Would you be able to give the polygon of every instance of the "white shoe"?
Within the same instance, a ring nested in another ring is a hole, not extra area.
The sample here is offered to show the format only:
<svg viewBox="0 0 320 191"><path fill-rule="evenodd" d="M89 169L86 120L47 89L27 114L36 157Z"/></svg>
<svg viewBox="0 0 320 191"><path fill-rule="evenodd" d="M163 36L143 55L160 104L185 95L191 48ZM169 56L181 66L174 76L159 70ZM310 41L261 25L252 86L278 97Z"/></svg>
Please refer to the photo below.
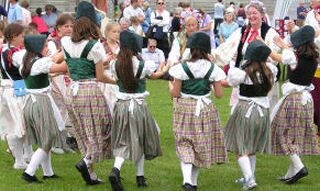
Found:
<svg viewBox="0 0 320 191"><path fill-rule="evenodd" d="M251 190L255 188L256 186L257 188L257 183L255 181L254 177L250 177L252 178L248 178L250 179L244 183L243 188L244 191Z"/></svg>
<svg viewBox="0 0 320 191"><path fill-rule="evenodd" d="M51 150L51 152L52 152L56 154L64 154L64 150L61 148L57 147L53 147Z"/></svg>
<svg viewBox="0 0 320 191"><path fill-rule="evenodd" d="M13 166L13 168L19 170L23 169L23 170L27 168L27 164L25 163L20 163L22 164L18 163L15 163Z"/></svg>
<svg viewBox="0 0 320 191"><path fill-rule="evenodd" d="M235 180L236 185L237 184L241 184L242 186L245 182L245 179L242 177Z"/></svg>

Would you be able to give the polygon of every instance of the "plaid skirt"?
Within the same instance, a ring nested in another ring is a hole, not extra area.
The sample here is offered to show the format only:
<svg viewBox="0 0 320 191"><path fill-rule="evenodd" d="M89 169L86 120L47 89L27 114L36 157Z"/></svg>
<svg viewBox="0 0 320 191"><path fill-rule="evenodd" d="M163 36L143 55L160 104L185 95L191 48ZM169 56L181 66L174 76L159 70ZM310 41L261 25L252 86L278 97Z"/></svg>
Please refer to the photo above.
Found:
<svg viewBox="0 0 320 191"><path fill-rule="evenodd" d="M250 117L244 117L251 106L248 101L243 100L239 100L239 101L228 121L225 130L226 142L226 146L228 151L234 152L239 155L246 155L255 153L270 152L270 141L269 137L270 127L270 122L269 109L264 108L255 104L253 106L252 111ZM261 112L259 112L259 107Z"/></svg>
<svg viewBox="0 0 320 191"><path fill-rule="evenodd" d="M159 132L158 127L152 115L147 106L146 102L139 103L133 99L133 111L129 111L130 100L118 100L115 104L113 112L112 136L112 141L113 155L116 157L120 157L137 162L142 156L144 154L146 160L150 160L162 155L160 144Z"/></svg>
<svg viewBox="0 0 320 191"><path fill-rule="evenodd" d="M39 147L48 152L54 146L62 146L60 145L54 145L55 140L56 142L57 137L60 133L54 114L51 104L50 98L45 94L32 94L36 100L35 103L31 97L32 96L28 96L26 100L25 105L23 109L23 115L25 122L27 134L27 139L29 144L37 144Z"/></svg>
<svg viewBox="0 0 320 191"><path fill-rule="evenodd" d="M67 90L67 95L66 102L68 113L75 130L75 135L78 145L80 151L83 157L90 159L94 162L99 162L107 158L111 158L111 117L108 105L107 104L105 98L97 84L98 83L89 83L83 84L79 83L79 88L77 94L73 96L73 91L70 86Z"/></svg>
<svg viewBox="0 0 320 191"><path fill-rule="evenodd" d="M179 98L173 100L173 129L176 147L176 153L179 159L183 162L192 164L198 167L210 168L211 165L217 163L223 163L227 162L227 154L224 139L224 135L220 125L220 119L217 111L213 104L206 105L201 111L199 116L195 115L197 100L189 98Z"/></svg>
<svg viewBox="0 0 320 191"><path fill-rule="evenodd" d="M314 77L312 81L312 83L315 87L315 88L311 93L313 99L314 105L314 122L318 127L318 133L320 136L320 78L316 78Z"/></svg>
<svg viewBox="0 0 320 191"><path fill-rule="evenodd" d="M302 93L292 93L286 97L284 101L280 107L271 124L272 152L277 155L285 155L296 154L311 155L319 153L317 136L316 135L316 130L313 124L313 103L308 102L305 106L301 103L302 97Z"/></svg>

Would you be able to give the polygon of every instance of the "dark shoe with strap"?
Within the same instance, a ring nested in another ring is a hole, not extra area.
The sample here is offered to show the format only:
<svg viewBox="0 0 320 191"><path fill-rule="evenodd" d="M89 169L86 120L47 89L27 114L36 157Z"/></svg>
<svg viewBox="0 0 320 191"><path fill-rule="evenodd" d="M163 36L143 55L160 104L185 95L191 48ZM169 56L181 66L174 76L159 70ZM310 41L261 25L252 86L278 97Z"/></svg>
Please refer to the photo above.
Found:
<svg viewBox="0 0 320 191"><path fill-rule="evenodd" d="M136 179L137 187L147 187L148 186L146 180L147 179L143 176L136 176Z"/></svg>
<svg viewBox="0 0 320 191"><path fill-rule="evenodd" d="M118 169L114 167L113 166L111 173L109 175L109 181L111 185L112 189L112 191L124 191L124 190L123 186L121 182L120 173L119 169Z"/></svg>
<svg viewBox="0 0 320 191"><path fill-rule="evenodd" d="M285 183L290 184L292 184L296 182L300 179L308 175L308 171L306 167L304 167L292 177L286 180Z"/></svg>
<svg viewBox="0 0 320 191"><path fill-rule="evenodd" d="M188 183L186 183L182 186L184 190L185 191L196 191L196 187L195 187L192 185Z"/></svg>
<svg viewBox="0 0 320 191"><path fill-rule="evenodd" d="M83 159L81 160L75 165L76 169L80 172L83 179L86 183L86 184L91 185L91 180L92 182L90 175L86 164L84 160Z"/></svg>
<svg viewBox="0 0 320 191"><path fill-rule="evenodd" d="M284 176L280 177L277 178L277 179L282 182L284 182L288 180L290 178L287 178Z"/></svg>
<svg viewBox="0 0 320 191"><path fill-rule="evenodd" d="M24 179L26 181L30 183L43 183L40 181L39 180L35 175L33 176L30 175L25 172L22 174L22 179Z"/></svg>
<svg viewBox="0 0 320 191"><path fill-rule="evenodd" d="M51 175L53 176L45 176L44 174L43 179L44 180L50 179L48 180L52 179L56 179L61 177L55 174Z"/></svg>

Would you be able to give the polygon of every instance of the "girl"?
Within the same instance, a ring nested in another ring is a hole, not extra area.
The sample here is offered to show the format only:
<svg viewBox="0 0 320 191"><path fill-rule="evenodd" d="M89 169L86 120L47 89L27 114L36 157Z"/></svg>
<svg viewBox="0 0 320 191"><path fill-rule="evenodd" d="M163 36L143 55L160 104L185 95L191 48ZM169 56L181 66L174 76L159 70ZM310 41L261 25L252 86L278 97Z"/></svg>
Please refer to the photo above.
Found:
<svg viewBox="0 0 320 191"><path fill-rule="evenodd" d="M39 182L39 179L35 175L36 171L41 164L44 174L43 179L57 178L52 169L50 151L53 145L53 142L60 130L64 128L60 114L50 94L50 85L48 75L49 72L66 72L67 70L66 64L55 64L48 56L48 49L45 35L27 35L24 40L26 51L27 51L23 59L23 66L21 72L25 82L27 91L29 94L26 99L24 108L23 109L23 113L29 142L39 146L37 150L35 151L27 168L22 175L22 178L28 182Z"/></svg>
<svg viewBox="0 0 320 191"><path fill-rule="evenodd" d="M256 40L249 44L244 56L246 62L242 63L241 68L233 67L229 69L227 81L232 87L239 86L239 101L229 119L225 130L227 151L235 152L238 156L238 163L243 174L243 178L237 181L243 183L243 190L249 190L254 188L257 186L255 176L255 170L256 158L255 153L265 151L267 148L269 136L269 108L270 104L266 94L271 90L277 70L275 66L266 62L267 59L271 51L263 42Z"/></svg>
<svg viewBox="0 0 320 191"><path fill-rule="evenodd" d="M73 32L71 37L66 36L61 39L63 50L68 67L70 76L73 82L67 90L66 102L67 108L71 121L75 128L76 139L81 153L83 157L76 165L77 170L81 173L83 180L89 185L93 185L101 183L93 169L93 164L101 161L107 158L111 157L110 135L111 129L111 115L106 101L97 82L116 83L111 79L104 75L104 63L107 57L102 44L98 41L99 37L99 30L96 24L94 8L92 4L85 1L81 1L78 7L77 18L73 26Z"/></svg>
<svg viewBox="0 0 320 191"><path fill-rule="evenodd" d="M211 49L210 38L207 34L200 32L196 32L191 35L187 42L187 47L191 49L191 59L180 64L175 65L169 70L169 74L175 79L169 83L169 90L172 96L175 97L173 107L173 129L175 137L177 155L181 162L181 168L183 176L183 187L185 191L192 191L197 190L197 180L199 173L201 167L208 168L215 163L223 163L227 161L227 155L224 143L224 137L222 129L220 127L220 120L216 109L211 102L210 95L211 85L213 84L213 90L216 97L219 98L222 96L221 80L226 77L223 71L209 60L208 55Z"/></svg>
<svg viewBox="0 0 320 191"><path fill-rule="evenodd" d="M123 187L120 178L120 171L125 159L128 159L134 161L136 166L136 181L138 187L146 187L147 185L144 175L144 160L150 160L162 154L160 144L158 128L146 104L145 99L149 94L146 90L146 78L156 79L162 76L168 69L168 67L162 68L164 70L155 72L156 66L154 62L150 61L143 62L138 54L141 50L141 47L138 42L137 36L133 33L126 31L120 32L120 51L117 57L117 61L114 60L110 63L111 71L115 78L119 87L119 92L117 95L118 100L115 104L113 117L112 132L112 144L113 154L115 158L114 166L109 176L109 180L113 191L123 191Z"/></svg>
<svg viewBox="0 0 320 191"><path fill-rule="evenodd" d="M280 47L285 48L281 55L274 53L270 54L272 58L290 66L289 82L287 82L282 86L283 96L279 101L272 114L273 119L271 124L272 152L278 155L285 155L289 156L291 163L287 172L280 180L288 184L291 184L308 175L308 171L302 162L299 155L307 155L319 154L318 141L316 134L316 130L313 127L313 111L314 113L313 101L310 92L314 87L311 83L314 74L317 68L317 60L319 54L314 42L315 32L313 28L308 25L291 34L290 39L294 49L294 51L290 50L286 44L279 38L276 41Z"/></svg>
<svg viewBox="0 0 320 191"><path fill-rule="evenodd" d="M7 43L2 45L1 52L1 66L0 66L2 74L3 79L1 81L1 85L3 89L0 110L0 119L3 133L8 143L9 148L15 160L13 167L15 169L25 169L27 165L23 157L23 145L25 133L25 125L23 120L22 111L24 99L25 98L24 83L22 77L19 72L19 68L21 64L21 61L16 61L20 54L24 53L22 48L23 42L24 29L21 25L17 24L11 24L7 26L4 32L4 36ZM30 155L28 158L32 156L31 146L29 146ZM15 85L20 85L19 87Z"/></svg>

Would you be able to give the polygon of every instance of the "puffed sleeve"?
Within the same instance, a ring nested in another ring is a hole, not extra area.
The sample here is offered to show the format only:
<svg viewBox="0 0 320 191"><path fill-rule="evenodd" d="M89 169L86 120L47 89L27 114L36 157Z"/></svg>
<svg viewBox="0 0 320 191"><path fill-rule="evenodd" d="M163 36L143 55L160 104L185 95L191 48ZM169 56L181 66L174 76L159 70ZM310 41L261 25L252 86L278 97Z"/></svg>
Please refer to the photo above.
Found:
<svg viewBox="0 0 320 191"><path fill-rule="evenodd" d="M169 70L169 74L176 79L183 80L187 80L188 78L188 77L184 71L183 68L181 64L179 64L172 66Z"/></svg>
<svg viewBox="0 0 320 191"><path fill-rule="evenodd" d="M237 86L245 81L246 76L246 72L238 68L234 67L233 67L229 69L227 79L229 85L232 86Z"/></svg>
<svg viewBox="0 0 320 191"><path fill-rule="evenodd" d="M293 70L296 67L297 63L297 59L295 54L292 50L288 49L284 49L282 53L281 60L282 63L286 65L289 65Z"/></svg>
<svg viewBox="0 0 320 191"><path fill-rule="evenodd" d="M226 79L226 75L225 73L219 66L215 65L214 68L214 69L210 77L210 80L213 81L220 81L224 79Z"/></svg>
<svg viewBox="0 0 320 191"><path fill-rule="evenodd" d="M100 42L97 42L92 48L89 53L87 58L94 61L94 63L98 63L100 61L105 62L107 57L106 54L106 52L103 46Z"/></svg>
<svg viewBox="0 0 320 191"><path fill-rule="evenodd" d="M23 58L26 52L26 50L24 49L21 50L16 52L12 55L12 62L14 66L18 68L22 66L23 65L22 61L23 63Z"/></svg>
<svg viewBox="0 0 320 191"><path fill-rule="evenodd" d="M38 59L33 65L31 69L30 75L33 76L41 74L49 73L53 63L51 58L47 57L43 57L43 58Z"/></svg>

